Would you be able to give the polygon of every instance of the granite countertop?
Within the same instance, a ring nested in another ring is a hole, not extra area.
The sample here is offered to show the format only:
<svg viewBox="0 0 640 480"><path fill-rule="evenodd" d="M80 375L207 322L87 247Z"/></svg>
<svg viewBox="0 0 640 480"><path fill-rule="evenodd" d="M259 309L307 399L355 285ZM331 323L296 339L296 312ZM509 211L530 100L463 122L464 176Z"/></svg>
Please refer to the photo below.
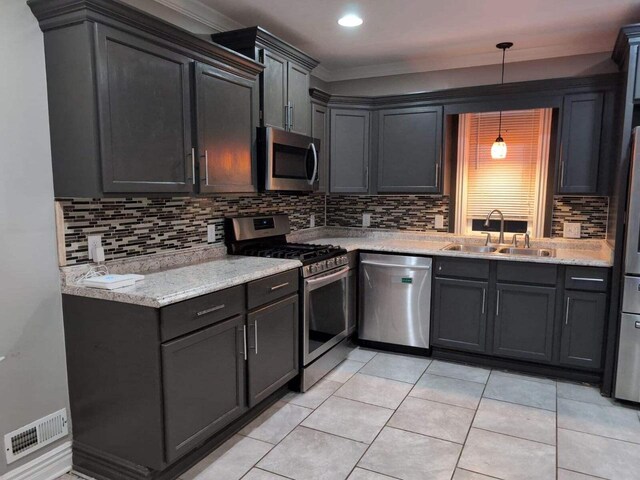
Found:
<svg viewBox="0 0 640 480"><path fill-rule="evenodd" d="M225 255L209 261L149 273L145 272L145 279L138 282L133 286L110 290L97 289L83 286L71 280L62 284L62 293L158 308L164 306L282 272L300 267L302 263L296 260L288 260L252 257L232 256Z"/></svg>
<svg viewBox="0 0 640 480"><path fill-rule="evenodd" d="M363 250L393 253L426 255L511 261L600 267L612 267L612 251L603 240L535 239L531 241L532 248L553 248L556 252L555 257L541 257L512 254L477 253L442 250L451 243L475 244L483 244L482 238L440 233L389 232L346 228L342 229L334 228L324 232L318 231L315 236L308 235L299 239L312 243L339 245L349 251Z"/></svg>

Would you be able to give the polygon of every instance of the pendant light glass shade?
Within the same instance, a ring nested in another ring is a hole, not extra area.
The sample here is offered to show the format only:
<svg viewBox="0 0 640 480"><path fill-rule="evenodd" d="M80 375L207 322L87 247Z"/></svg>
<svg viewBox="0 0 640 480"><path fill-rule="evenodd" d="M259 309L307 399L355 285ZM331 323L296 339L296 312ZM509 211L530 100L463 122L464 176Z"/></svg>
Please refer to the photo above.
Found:
<svg viewBox="0 0 640 480"><path fill-rule="evenodd" d="M504 141L504 139L500 136L496 138L496 139L491 148L491 155L492 159L505 159L507 154L507 145Z"/></svg>

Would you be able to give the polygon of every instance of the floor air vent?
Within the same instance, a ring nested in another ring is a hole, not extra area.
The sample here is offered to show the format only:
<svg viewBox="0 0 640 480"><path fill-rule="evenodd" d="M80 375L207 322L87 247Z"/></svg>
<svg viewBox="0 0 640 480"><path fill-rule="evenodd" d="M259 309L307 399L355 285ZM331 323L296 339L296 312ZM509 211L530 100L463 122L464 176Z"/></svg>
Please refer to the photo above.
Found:
<svg viewBox="0 0 640 480"><path fill-rule="evenodd" d="M8 464L68 434L68 422L66 409L61 410L5 435L4 440L7 464Z"/></svg>

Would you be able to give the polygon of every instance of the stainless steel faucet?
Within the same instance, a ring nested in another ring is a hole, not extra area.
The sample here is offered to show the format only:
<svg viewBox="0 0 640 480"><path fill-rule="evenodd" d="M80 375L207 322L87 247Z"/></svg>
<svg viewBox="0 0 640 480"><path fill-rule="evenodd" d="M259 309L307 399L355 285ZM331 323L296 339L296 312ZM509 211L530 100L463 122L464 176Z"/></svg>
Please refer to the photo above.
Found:
<svg viewBox="0 0 640 480"><path fill-rule="evenodd" d="M503 213L499 210L497 209L493 209L487 216L484 225L485 227L489 227L491 218L493 214L497 212L500 216L500 230L498 242L500 244L504 244L504 217Z"/></svg>

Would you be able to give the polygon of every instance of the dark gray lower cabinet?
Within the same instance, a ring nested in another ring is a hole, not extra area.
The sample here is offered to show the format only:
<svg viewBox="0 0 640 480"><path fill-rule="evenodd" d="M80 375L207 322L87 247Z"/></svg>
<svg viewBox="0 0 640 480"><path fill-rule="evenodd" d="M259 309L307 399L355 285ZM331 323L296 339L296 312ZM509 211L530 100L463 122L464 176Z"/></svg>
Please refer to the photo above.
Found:
<svg viewBox="0 0 640 480"><path fill-rule="evenodd" d="M243 339L244 315L239 315L205 329L163 344L161 349L163 372L166 454L168 463L189 451L239 416L247 410L245 391L245 367Z"/></svg>
<svg viewBox="0 0 640 480"><path fill-rule="evenodd" d="M496 297L494 317L494 331L493 354L520 359L548 362L552 361L554 314L555 316L555 302L556 288L548 287L498 283L496 287Z"/></svg>
<svg viewBox="0 0 640 480"><path fill-rule="evenodd" d="M486 346L487 306L488 282L483 281L436 278L433 303L433 333L431 343L436 346L446 347L475 352L485 352Z"/></svg>
<svg viewBox="0 0 640 480"><path fill-rule="evenodd" d="M199 63L196 68L197 111L198 119L197 125L200 174L200 193L231 192L256 192L256 130L258 111L258 90L255 82L226 73L219 69Z"/></svg>
<svg viewBox="0 0 640 480"><path fill-rule="evenodd" d="M298 330L299 310L298 293L248 314L248 390L249 406L253 407L298 374Z"/></svg>
<svg viewBox="0 0 640 480"><path fill-rule="evenodd" d="M601 293L574 291L566 291L564 299L564 314L562 326L561 353L561 363L566 365L599 369L602 365L603 338L606 315L606 293Z"/></svg>

